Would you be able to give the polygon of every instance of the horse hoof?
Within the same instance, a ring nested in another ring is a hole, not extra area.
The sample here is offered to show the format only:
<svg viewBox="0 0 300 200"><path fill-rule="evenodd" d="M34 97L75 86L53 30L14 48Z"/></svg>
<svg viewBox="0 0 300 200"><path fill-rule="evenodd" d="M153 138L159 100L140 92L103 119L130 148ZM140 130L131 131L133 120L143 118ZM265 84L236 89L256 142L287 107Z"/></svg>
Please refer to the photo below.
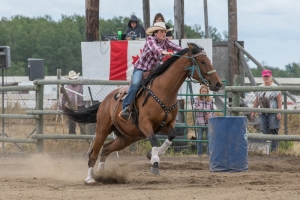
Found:
<svg viewBox="0 0 300 200"><path fill-rule="evenodd" d="M155 175L160 175L159 170L159 168L151 167L151 168L150 172Z"/></svg>
<svg viewBox="0 0 300 200"><path fill-rule="evenodd" d="M89 184L90 185L95 183L96 182L94 178L88 177L85 179L85 184Z"/></svg>
<svg viewBox="0 0 300 200"><path fill-rule="evenodd" d="M152 152L150 151L152 150L148 151L146 157L150 160L151 160Z"/></svg>

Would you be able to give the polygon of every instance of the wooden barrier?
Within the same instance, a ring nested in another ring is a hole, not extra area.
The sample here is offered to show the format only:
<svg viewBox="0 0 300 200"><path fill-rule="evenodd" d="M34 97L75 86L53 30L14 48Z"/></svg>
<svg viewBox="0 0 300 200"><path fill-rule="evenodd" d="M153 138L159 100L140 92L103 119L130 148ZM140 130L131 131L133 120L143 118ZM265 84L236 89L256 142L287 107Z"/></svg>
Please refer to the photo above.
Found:
<svg viewBox="0 0 300 200"><path fill-rule="evenodd" d="M38 141L35 139L28 139L16 138L12 138L0 137L0 142L4 142L19 143L35 143Z"/></svg>
<svg viewBox="0 0 300 200"><path fill-rule="evenodd" d="M276 135L266 134L262 134L248 133L247 136L248 140L270 140L287 141L300 141L300 135Z"/></svg>
<svg viewBox="0 0 300 200"><path fill-rule="evenodd" d="M61 80L34 80L34 86L14 86L0 87L0 92L7 91L36 91L36 105L35 110L27 110L26 113L28 115L20 114L0 114L0 118L28 119L36 119L36 134L31 135L30 139L14 138L1 137L0 138L0 142L21 143L35 143L37 148L37 152L43 152L44 148L44 139L69 139L92 140L94 137L94 135L80 135L50 134L46 134L48 135L43 134L43 115L51 115L62 114L62 111L56 110L43 110L44 90L44 85L65 85L63 84L75 85L79 84L84 85L128 85L128 81L117 81L95 80L76 80L72 81L66 80ZM111 140L114 138L110 135L106 140Z"/></svg>
<svg viewBox="0 0 300 200"><path fill-rule="evenodd" d="M0 118L32 119L36 119L36 134L32 135L29 139L0 137L0 142L25 143L35 143L37 146L37 151L42 153L44 146L44 139L69 139L92 140L94 137L94 135L79 135L57 134L43 134L43 115L51 115L62 114L62 112L58 110L43 110L44 84L66 84L109 85L126 85L129 83L125 81L120 82L118 81L113 82L109 81L93 80L78 80L74 81L64 80L37 80L33 82L37 85L33 86L11 86L0 88L0 91L19 91L26 90L24 91L32 90L36 91L36 106L35 110L26 110L27 115L17 114L0 114ZM287 86L266 87L252 86L225 86L225 92L232 92L234 97L238 97L240 92L261 91L300 91L300 87L298 86L293 87ZM296 114L300 114L300 110L287 110L275 109L257 108L253 108L239 107L238 102L233 101L233 107L227 108L232 112L237 114L240 112L262 112L273 113ZM251 133L246 135L249 140L268 140L291 141L300 141L300 135L277 135L255 134ZM112 135L107 138L109 140L113 140ZM191 140L177 140L180 141L193 141ZM189 126L190 129L196 126ZM192 112L194 110L188 110ZM173 141L177 141L176 139Z"/></svg>

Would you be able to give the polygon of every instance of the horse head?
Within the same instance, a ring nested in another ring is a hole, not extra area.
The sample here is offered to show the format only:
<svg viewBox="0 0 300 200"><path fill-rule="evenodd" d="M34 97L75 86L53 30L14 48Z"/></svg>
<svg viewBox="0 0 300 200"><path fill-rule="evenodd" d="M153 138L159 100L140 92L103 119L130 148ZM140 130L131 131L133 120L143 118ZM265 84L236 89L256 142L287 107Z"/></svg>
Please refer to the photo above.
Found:
<svg viewBox="0 0 300 200"><path fill-rule="evenodd" d="M187 71L189 71L189 77L194 79L198 81L200 83L209 86L209 89L213 91L219 91L222 85L222 83L211 63L211 61L207 56L203 48L202 47L198 47L196 44L192 43L187 43L189 49L188 53L188 57L190 58L192 65L186 68Z"/></svg>

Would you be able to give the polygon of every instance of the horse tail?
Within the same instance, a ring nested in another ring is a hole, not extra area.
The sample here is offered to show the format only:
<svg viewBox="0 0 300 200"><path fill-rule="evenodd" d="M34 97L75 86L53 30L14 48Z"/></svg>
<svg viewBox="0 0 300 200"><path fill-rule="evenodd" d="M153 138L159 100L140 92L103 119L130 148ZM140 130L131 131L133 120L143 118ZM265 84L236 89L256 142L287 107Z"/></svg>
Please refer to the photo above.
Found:
<svg viewBox="0 0 300 200"><path fill-rule="evenodd" d="M62 114L66 115L67 117L73 121L80 123L95 123L97 120L97 112L99 107L101 103L101 102L98 103L93 105L87 108L79 110L76 111L66 107L67 106L62 107Z"/></svg>

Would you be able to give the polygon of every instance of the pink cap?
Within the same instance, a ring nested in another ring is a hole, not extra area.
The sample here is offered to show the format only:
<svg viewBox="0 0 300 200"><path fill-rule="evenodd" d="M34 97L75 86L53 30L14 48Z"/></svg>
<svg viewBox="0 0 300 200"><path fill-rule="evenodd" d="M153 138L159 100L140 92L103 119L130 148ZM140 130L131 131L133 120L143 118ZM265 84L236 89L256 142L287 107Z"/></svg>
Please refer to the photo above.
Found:
<svg viewBox="0 0 300 200"><path fill-rule="evenodd" d="M272 76L272 71L268 70L263 70L262 73L263 78L264 77L268 77Z"/></svg>

